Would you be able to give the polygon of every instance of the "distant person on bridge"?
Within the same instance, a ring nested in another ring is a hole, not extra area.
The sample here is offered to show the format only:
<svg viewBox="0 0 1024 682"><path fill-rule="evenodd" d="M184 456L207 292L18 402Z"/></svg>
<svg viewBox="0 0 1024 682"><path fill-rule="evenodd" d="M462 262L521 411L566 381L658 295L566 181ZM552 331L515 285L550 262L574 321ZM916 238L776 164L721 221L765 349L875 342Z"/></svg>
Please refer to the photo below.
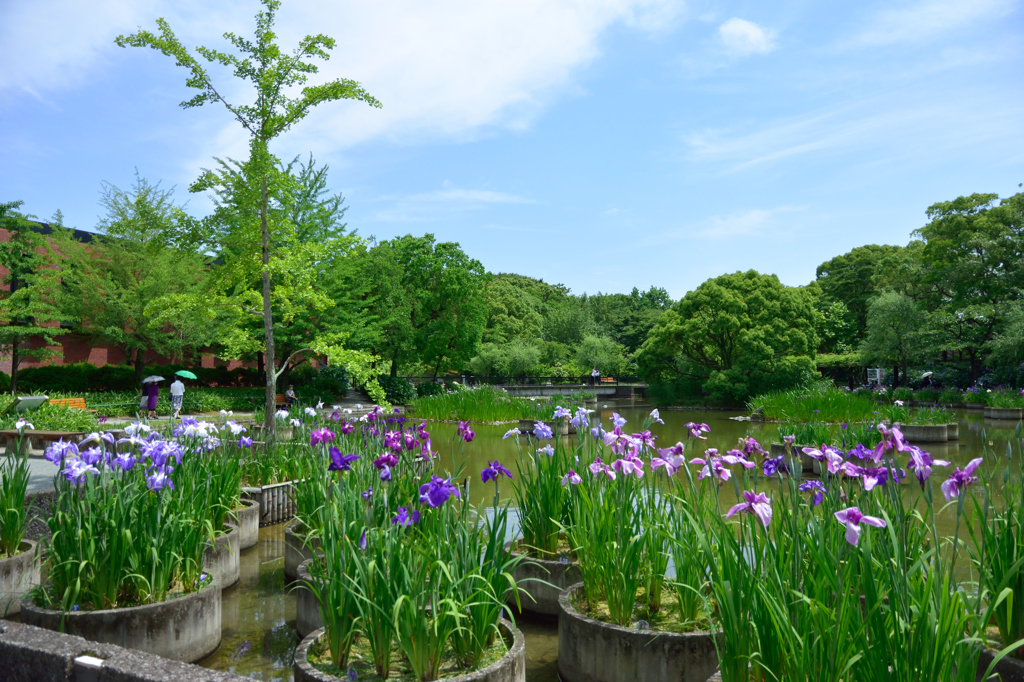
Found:
<svg viewBox="0 0 1024 682"><path fill-rule="evenodd" d="M592 378L592 382L595 386L599 383L600 377L600 372L595 366L591 373Z"/></svg>

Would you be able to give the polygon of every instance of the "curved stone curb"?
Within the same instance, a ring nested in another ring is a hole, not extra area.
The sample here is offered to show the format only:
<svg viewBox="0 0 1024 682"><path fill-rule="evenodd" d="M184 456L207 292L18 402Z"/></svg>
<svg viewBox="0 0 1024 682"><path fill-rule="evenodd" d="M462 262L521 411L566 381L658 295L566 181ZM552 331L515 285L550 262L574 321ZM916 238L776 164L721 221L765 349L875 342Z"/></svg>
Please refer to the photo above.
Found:
<svg viewBox="0 0 1024 682"><path fill-rule="evenodd" d="M207 546L203 556L203 568L213 573L217 573L221 579L222 588L226 589L235 585L239 581L240 569L240 542L241 534L238 527L229 523L225 523L225 528L230 528L229 532L216 538L213 547Z"/></svg>
<svg viewBox="0 0 1024 682"><path fill-rule="evenodd" d="M41 559L37 552L37 545L35 541L24 539L19 546L21 552L13 556L0 560L0 618L11 616L20 612L21 600L26 593L40 582Z"/></svg>
<svg viewBox="0 0 1024 682"><path fill-rule="evenodd" d="M989 419L1018 421L1022 419L1022 408L998 408L985 406L984 411L984 417Z"/></svg>
<svg viewBox="0 0 1024 682"><path fill-rule="evenodd" d="M228 513L228 521L238 526L240 532L239 549L246 550L256 545L259 539L260 515L260 507L257 501L243 499L240 503L241 507Z"/></svg>
<svg viewBox="0 0 1024 682"><path fill-rule="evenodd" d="M214 574L212 584L192 593L154 604L97 611L82 611L66 613L37 606L30 597L21 601L21 622L60 632L62 621L64 634L79 636L89 640L144 652L179 661L195 662L214 652L220 646L222 618L221 583L219 575Z"/></svg>
<svg viewBox="0 0 1024 682"><path fill-rule="evenodd" d="M675 633L633 629L602 622L579 613L572 605L571 598L584 587L581 581L563 591L559 601L561 610L558 629L558 674L563 682L632 682L636 680L671 680L675 682L706 682L719 666L714 636L711 632Z"/></svg>
<svg viewBox="0 0 1024 682"><path fill-rule="evenodd" d="M297 575L299 582L294 588L297 597L296 610L296 628L300 638L305 638L311 633L324 627L320 610L320 605L313 591L300 581L308 581L312 579L308 569L309 559L299 565Z"/></svg>
<svg viewBox="0 0 1024 682"><path fill-rule="evenodd" d="M911 443L935 443L946 442L948 439L947 424L901 424L899 428L907 441Z"/></svg>
<svg viewBox="0 0 1024 682"><path fill-rule="evenodd" d="M525 639L520 630L514 627L509 621L502 619L499 624L506 634L513 636L513 643L508 652L495 663L481 670L454 677L440 678L446 682L525 682ZM343 678L332 676L322 672L312 666L307 659L307 653L310 646L324 635L324 629L318 629L303 639L296 650L293 669L295 682L342 682Z"/></svg>
<svg viewBox="0 0 1024 682"><path fill-rule="evenodd" d="M559 614L559 596L565 588L583 580L577 563L540 559L512 551L513 555L525 557L513 568L512 575L520 589L519 600L520 612L544 617L557 618ZM510 552L514 544L522 540L521 537L505 545ZM516 608L514 597L506 600L512 610Z"/></svg>
<svg viewBox="0 0 1024 682"><path fill-rule="evenodd" d="M320 549L320 540L316 538L309 539L308 536L297 532L297 528L301 526L301 521L294 521L285 527L284 573L286 580L295 581L298 577L298 568L301 563L313 558L313 552Z"/></svg>

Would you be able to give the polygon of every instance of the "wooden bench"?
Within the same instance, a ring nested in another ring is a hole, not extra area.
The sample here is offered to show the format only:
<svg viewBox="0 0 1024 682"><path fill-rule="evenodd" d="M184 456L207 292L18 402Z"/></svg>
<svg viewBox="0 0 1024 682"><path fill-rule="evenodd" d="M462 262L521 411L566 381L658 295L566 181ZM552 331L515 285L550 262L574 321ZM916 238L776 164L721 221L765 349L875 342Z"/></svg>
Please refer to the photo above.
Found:
<svg viewBox="0 0 1024 682"><path fill-rule="evenodd" d="M51 399L47 402L51 405L61 405L82 410L87 410L86 406L85 399L80 397L74 398L65 398Z"/></svg>
<svg viewBox="0 0 1024 682"><path fill-rule="evenodd" d="M22 441L22 450L27 443L34 439L44 442L52 442L64 439L69 441L78 442L86 435L85 432L53 431L26 429L24 432L24 438ZM17 440L20 434L18 430L0 430L0 437L6 441L6 453L8 456L16 452L17 446Z"/></svg>
<svg viewBox="0 0 1024 682"><path fill-rule="evenodd" d="M614 378L610 377L601 377L600 380L601 383L612 383L616 381Z"/></svg>
<svg viewBox="0 0 1024 682"><path fill-rule="evenodd" d="M275 406L279 408L287 405L287 401L284 394L275 394Z"/></svg>

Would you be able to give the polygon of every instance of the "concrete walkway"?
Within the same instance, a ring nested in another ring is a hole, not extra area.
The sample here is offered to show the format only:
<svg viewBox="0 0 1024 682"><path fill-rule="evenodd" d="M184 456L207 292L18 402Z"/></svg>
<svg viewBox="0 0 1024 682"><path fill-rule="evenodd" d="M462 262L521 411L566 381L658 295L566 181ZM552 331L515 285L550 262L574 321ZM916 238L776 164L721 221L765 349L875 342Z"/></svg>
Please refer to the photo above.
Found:
<svg viewBox="0 0 1024 682"><path fill-rule="evenodd" d="M58 473L58 467L52 464L42 457L42 451L31 453L28 460L30 472L30 476L27 488L29 494L45 490L49 490L53 489L53 477ZM1 452L0 457L6 457Z"/></svg>

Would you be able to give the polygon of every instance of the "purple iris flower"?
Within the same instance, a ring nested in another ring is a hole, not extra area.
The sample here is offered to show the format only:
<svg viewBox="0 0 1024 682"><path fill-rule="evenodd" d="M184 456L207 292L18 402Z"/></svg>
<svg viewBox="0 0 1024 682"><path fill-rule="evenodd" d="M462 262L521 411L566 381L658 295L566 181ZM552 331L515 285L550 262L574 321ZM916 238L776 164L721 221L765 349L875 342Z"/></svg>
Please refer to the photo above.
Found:
<svg viewBox="0 0 1024 682"><path fill-rule="evenodd" d="M536 421L533 432L534 436L540 440L544 440L553 438L553 430L542 421Z"/></svg>
<svg viewBox="0 0 1024 682"><path fill-rule="evenodd" d="M112 462L122 469L124 471L129 471L136 465L136 459L131 453L121 453L112 459Z"/></svg>
<svg viewBox="0 0 1024 682"><path fill-rule="evenodd" d="M915 446L911 446L909 468L912 470L922 486L929 477L933 466L949 466L950 462L943 460L939 460L933 459L930 453L926 452Z"/></svg>
<svg viewBox="0 0 1024 682"><path fill-rule="evenodd" d="M770 524L773 512L770 499L763 493L755 493L745 490L743 493L744 501L733 506L726 514L726 518L730 518L738 513L751 513L757 516L766 528Z"/></svg>
<svg viewBox="0 0 1024 682"><path fill-rule="evenodd" d="M62 473L67 481L76 484L80 483L83 478L88 474L98 475L100 472L94 466L86 464L82 459L69 459Z"/></svg>
<svg viewBox="0 0 1024 682"><path fill-rule="evenodd" d="M503 435L502 439L504 440L510 437L522 435L518 428L514 428L509 430Z"/></svg>
<svg viewBox="0 0 1024 682"><path fill-rule="evenodd" d="M581 407L578 408L574 417L570 420L570 424L579 430L583 430L589 426L588 414L592 411Z"/></svg>
<svg viewBox="0 0 1024 682"><path fill-rule="evenodd" d="M460 497L459 489L451 483L451 478L443 479L433 474L430 482L420 486L420 492L419 501L433 508L439 507L447 501L451 496Z"/></svg>
<svg viewBox="0 0 1024 682"><path fill-rule="evenodd" d="M977 477L973 475L978 466L983 462L982 458L977 458L970 461L963 470L956 468L946 481L941 484L941 489L947 501L948 502L959 496L961 491L972 483L978 481Z"/></svg>
<svg viewBox="0 0 1024 682"><path fill-rule="evenodd" d="M657 437L651 434L650 430L647 430L641 433L636 433L632 434L633 440L642 448L647 448L651 450L655 450L655 441Z"/></svg>
<svg viewBox="0 0 1024 682"><path fill-rule="evenodd" d="M474 438L475 434L470 427L470 421L460 421L458 428L458 435L467 443L471 442Z"/></svg>
<svg viewBox="0 0 1024 682"><path fill-rule="evenodd" d="M94 466L99 463L103 456L103 451L97 447L91 447L81 452L80 457L87 465Z"/></svg>
<svg viewBox="0 0 1024 682"><path fill-rule="evenodd" d="M170 465L163 467L155 467L146 478L146 483L148 490L157 491L167 488L174 490L174 484L170 477L170 473L173 469Z"/></svg>
<svg viewBox="0 0 1024 682"><path fill-rule="evenodd" d="M338 409L334 409L329 416L329 420L330 419L336 423L341 420L341 415Z"/></svg>
<svg viewBox="0 0 1024 682"><path fill-rule="evenodd" d="M331 458L331 462L328 468L329 471L346 471L351 470L351 463L359 459L358 455L354 454L344 455L337 447L332 447L328 450Z"/></svg>
<svg viewBox="0 0 1024 682"><path fill-rule="evenodd" d="M763 460L762 465L763 474L767 477L771 477L777 474L780 470L785 473L788 473L788 467L784 460L783 455L775 458L767 458Z"/></svg>
<svg viewBox="0 0 1024 682"><path fill-rule="evenodd" d="M396 453L401 452L401 434L396 431L389 431L385 433L384 440L384 446Z"/></svg>
<svg viewBox="0 0 1024 682"><path fill-rule="evenodd" d="M661 424L664 424L664 421L660 417L659 410L654 408L649 415L650 419L654 422Z"/></svg>
<svg viewBox="0 0 1024 682"><path fill-rule="evenodd" d="M361 492L360 494L364 500L368 501L371 497L373 493L373 487L372 485L366 490Z"/></svg>
<svg viewBox="0 0 1024 682"><path fill-rule="evenodd" d="M581 483L583 479L571 468L563 477L560 484L564 487L570 484L577 485Z"/></svg>
<svg viewBox="0 0 1024 682"><path fill-rule="evenodd" d="M803 448L803 452L814 459L825 464L829 473L835 475L843 468L844 460L841 452L827 445L822 445L820 449L808 447Z"/></svg>
<svg viewBox="0 0 1024 682"><path fill-rule="evenodd" d="M699 424L692 422L690 422L684 425L684 428L688 429L693 438L706 439L701 433L710 433L710 427L704 423Z"/></svg>
<svg viewBox="0 0 1024 682"><path fill-rule="evenodd" d="M244 435L239 438L238 443L238 448L251 448L253 445L253 439Z"/></svg>
<svg viewBox="0 0 1024 682"><path fill-rule="evenodd" d="M659 456L651 459L652 469L656 469L664 466L668 475L672 476L687 463L683 454L685 447L680 441L674 446L657 450Z"/></svg>
<svg viewBox="0 0 1024 682"><path fill-rule="evenodd" d="M886 523L883 519L862 514L858 507L851 507L834 513L835 518L846 526L846 531L845 536L848 542L855 547L858 544L861 533L860 523L864 523L875 527L882 528L886 527Z"/></svg>
<svg viewBox="0 0 1024 682"><path fill-rule="evenodd" d="M742 446L743 453L748 456L755 454L764 454L764 451L757 440L751 437L740 439Z"/></svg>
<svg viewBox="0 0 1024 682"><path fill-rule="evenodd" d="M802 483L797 487L800 492L813 492L812 506L820 505L823 499L823 496L826 490L820 482L816 480L809 480Z"/></svg>
<svg viewBox="0 0 1024 682"><path fill-rule="evenodd" d="M379 477L382 482L388 482L392 480L391 467L386 465L381 469Z"/></svg>
<svg viewBox="0 0 1024 682"><path fill-rule="evenodd" d="M872 450L866 447L863 444L859 443L845 453L848 458L855 457L862 460L870 458L873 458Z"/></svg>
<svg viewBox="0 0 1024 682"><path fill-rule="evenodd" d="M361 535L359 542L359 547L361 551L365 551L367 546L367 532L365 528L364 528Z"/></svg>
<svg viewBox="0 0 1024 682"><path fill-rule="evenodd" d="M572 418L572 412L569 410L561 406L557 406L553 414L552 419L568 418Z"/></svg>
<svg viewBox="0 0 1024 682"><path fill-rule="evenodd" d="M314 447L319 444L328 444L334 440L335 434L326 428L323 428L312 431L310 445Z"/></svg>
<svg viewBox="0 0 1024 682"><path fill-rule="evenodd" d="M374 460L373 464L379 471L386 467L393 467L397 465L398 461L397 456L391 453L386 453Z"/></svg>
<svg viewBox="0 0 1024 682"><path fill-rule="evenodd" d="M392 520L392 525L396 525L404 527L417 523L420 518L420 514L418 510L413 510L410 515L405 507L398 507L397 514Z"/></svg>
<svg viewBox="0 0 1024 682"><path fill-rule="evenodd" d="M481 478L482 482L486 482L489 480L493 480L496 482L501 475L507 476L510 480L513 477L511 472L498 461L490 461L489 466L483 469L481 473Z"/></svg>
<svg viewBox="0 0 1024 682"><path fill-rule="evenodd" d="M620 415L616 412L613 412L611 420L613 424L613 427L619 429L627 423L627 420Z"/></svg>
<svg viewBox="0 0 1024 682"><path fill-rule="evenodd" d="M625 475L633 474L638 478L642 478L644 474L643 468L644 464L640 458L635 456L628 456L617 460L612 463L612 469L616 472Z"/></svg>
<svg viewBox="0 0 1024 682"><path fill-rule="evenodd" d="M598 424L591 429L591 434L594 440L603 440L605 435L604 429Z"/></svg>
<svg viewBox="0 0 1024 682"><path fill-rule="evenodd" d="M69 457L78 457L80 453L78 447L75 443L67 442L60 440L52 443L45 451L44 457L54 465L60 466L63 460Z"/></svg>
<svg viewBox="0 0 1024 682"><path fill-rule="evenodd" d="M788 435L783 437L784 444L791 447L794 444L795 440L795 435Z"/></svg>
<svg viewBox="0 0 1024 682"><path fill-rule="evenodd" d="M553 457L555 453L554 448L550 445L546 446L538 449L537 452L545 454L549 457Z"/></svg>
<svg viewBox="0 0 1024 682"><path fill-rule="evenodd" d="M347 435L353 433L355 428L354 423L343 420L337 428L339 432L343 435Z"/></svg>
<svg viewBox="0 0 1024 682"><path fill-rule="evenodd" d="M599 456L594 458L594 461L588 466L593 476L599 475L603 470L605 466L601 457Z"/></svg>
<svg viewBox="0 0 1024 682"><path fill-rule="evenodd" d="M417 448L420 444L416 436L411 431L404 434L403 439L405 449L411 451Z"/></svg>

